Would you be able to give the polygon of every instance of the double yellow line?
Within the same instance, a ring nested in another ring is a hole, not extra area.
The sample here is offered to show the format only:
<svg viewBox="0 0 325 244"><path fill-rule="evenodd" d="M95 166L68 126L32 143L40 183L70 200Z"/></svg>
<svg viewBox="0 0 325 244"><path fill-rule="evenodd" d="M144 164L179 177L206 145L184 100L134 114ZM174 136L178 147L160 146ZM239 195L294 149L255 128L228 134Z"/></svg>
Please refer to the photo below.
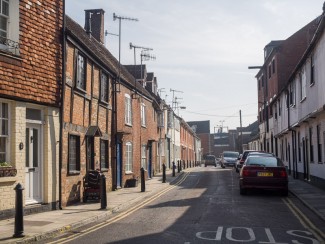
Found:
<svg viewBox="0 0 325 244"><path fill-rule="evenodd" d="M309 220L307 216L303 214L293 202L288 198L282 198L283 201L300 222L303 226L303 227L307 229L322 243L324 243L325 239L325 234L319 229Z"/></svg>
<svg viewBox="0 0 325 244"><path fill-rule="evenodd" d="M73 234L68 237L57 240L52 242L47 242L51 244L60 243L66 243L86 235L95 231L118 221L128 216L141 208L155 200L160 197L164 194L173 189L182 183L183 183L190 173L191 172L185 172L177 182L173 185L171 185L164 189L158 193L152 196L141 203L123 212L122 212L114 217L103 222L86 229L80 232Z"/></svg>

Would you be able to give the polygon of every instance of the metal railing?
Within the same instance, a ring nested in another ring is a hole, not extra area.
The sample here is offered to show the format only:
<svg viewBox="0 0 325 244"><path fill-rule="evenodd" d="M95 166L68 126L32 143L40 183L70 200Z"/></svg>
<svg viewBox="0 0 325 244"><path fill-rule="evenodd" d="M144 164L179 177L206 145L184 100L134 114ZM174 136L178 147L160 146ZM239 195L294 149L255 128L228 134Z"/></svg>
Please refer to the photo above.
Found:
<svg viewBox="0 0 325 244"><path fill-rule="evenodd" d="M19 43L17 42L4 37L0 36L0 49L10 52L16 55L20 54L19 53Z"/></svg>

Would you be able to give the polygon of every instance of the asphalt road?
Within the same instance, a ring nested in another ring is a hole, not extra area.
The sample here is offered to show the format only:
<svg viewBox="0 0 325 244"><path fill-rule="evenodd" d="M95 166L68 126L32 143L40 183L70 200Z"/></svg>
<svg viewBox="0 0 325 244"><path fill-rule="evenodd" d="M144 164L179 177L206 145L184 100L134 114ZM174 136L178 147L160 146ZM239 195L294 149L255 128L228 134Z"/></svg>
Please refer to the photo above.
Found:
<svg viewBox="0 0 325 244"><path fill-rule="evenodd" d="M224 169L212 167L197 168L186 176L182 182L147 205L141 206L134 212L127 214L117 214L115 220L96 225L92 225L60 238L59 243L116 243L120 244L129 243L152 243L156 244L165 243L180 243L184 244L195 243L254 243L277 244L291 243L295 244L306 243L324 243L325 224L291 195L284 197L274 192L266 191L252 191L247 195L243 196L239 195L238 175L232 168Z"/></svg>

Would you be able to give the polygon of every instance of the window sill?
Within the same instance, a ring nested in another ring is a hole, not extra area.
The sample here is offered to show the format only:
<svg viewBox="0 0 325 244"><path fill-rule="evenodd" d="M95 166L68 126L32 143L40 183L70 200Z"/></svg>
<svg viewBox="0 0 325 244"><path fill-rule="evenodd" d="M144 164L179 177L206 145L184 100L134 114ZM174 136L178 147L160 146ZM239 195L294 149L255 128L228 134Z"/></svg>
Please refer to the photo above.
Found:
<svg viewBox="0 0 325 244"><path fill-rule="evenodd" d="M306 99L306 97L305 97L301 99L300 102L301 103L305 101Z"/></svg>
<svg viewBox="0 0 325 244"><path fill-rule="evenodd" d="M0 183L15 182L18 180L18 177L0 177Z"/></svg>
<svg viewBox="0 0 325 244"><path fill-rule="evenodd" d="M101 104L99 105L105 108L110 109L112 108L110 104L107 102L102 100L101 99L99 104Z"/></svg>
<svg viewBox="0 0 325 244"><path fill-rule="evenodd" d="M76 90L77 91L83 94L86 94L88 92L82 88L76 86L75 88Z"/></svg>
<svg viewBox="0 0 325 244"><path fill-rule="evenodd" d="M126 170L125 175L130 175L134 173L131 171L127 171Z"/></svg>
<svg viewBox="0 0 325 244"><path fill-rule="evenodd" d="M70 176L80 175L80 171L69 171L68 174Z"/></svg>
<svg viewBox="0 0 325 244"><path fill-rule="evenodd" d="M19 61L23 61L23 59L18 55L14 55L13 53L9 52L6 51L0 48L0 56L12 59Z"/></svg>
<svg viewBox="0 0 325 244"><path fill-rule="evenodd" d="M131 127L132 127L132 124L126 123L125 124L126 126Z"/></svg>

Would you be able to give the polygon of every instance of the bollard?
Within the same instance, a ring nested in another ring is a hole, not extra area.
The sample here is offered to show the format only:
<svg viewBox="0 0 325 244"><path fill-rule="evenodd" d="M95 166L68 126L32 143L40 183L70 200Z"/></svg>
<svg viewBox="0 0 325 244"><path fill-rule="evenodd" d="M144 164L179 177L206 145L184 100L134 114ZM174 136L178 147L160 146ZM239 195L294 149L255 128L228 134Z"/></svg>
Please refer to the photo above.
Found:
<svg viewBox="0 0 325 244"><path fill-rule="evenodd" d="M166 166L167 165L163 164L163 174L162 183L166 183Z"/></svg>
<svg viewBox="0 0 325 244"><path fill-rule="evenodd" d="M172 168L173 166L172 172L172 176L175 177L175 173L176 167L175 162L171 163L173 164Z"/></svg>
<svg viewBox="0 0 325 244"><path fill-rule="evenodd" d="M145 173L144 175L145 171L143 167L140 169L141 175L141 192L145 192Z"/></svg>
<svg viewBox="0 0 325 244"><path fill-rule="evenodd" d="M178 159L177 164L178 173L180 173L180 163Z"/></svg>
<svg viewBox="0 0 325 244"><path fill-rule="evenodd" d="M101 194L100 192L101 200L100 198L101 202L101 209L106 209L107 207L107 200L106 183L106 178L104 174L102 174L101 177L101 182L100 186Z"/></svg>
<svg viewBox="0 0 325 244"><path fill-rule="evenodd" d="M23 194L22 192L24 189L20 183L18 183L14 189L16 192L15 212L15 220L14 233L13 237L16 238L25 237L24 233L23 214Z"/></svg>

